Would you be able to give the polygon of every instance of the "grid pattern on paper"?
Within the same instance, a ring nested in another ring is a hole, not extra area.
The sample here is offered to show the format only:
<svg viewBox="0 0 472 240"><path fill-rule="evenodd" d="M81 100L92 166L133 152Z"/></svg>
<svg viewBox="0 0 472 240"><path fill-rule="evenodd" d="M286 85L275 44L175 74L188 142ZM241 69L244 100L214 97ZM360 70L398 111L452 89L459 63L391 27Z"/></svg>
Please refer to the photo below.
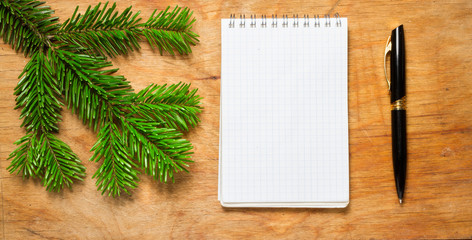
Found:
<svg viewBox="0 0 472 240"><path fill-rule="evenodd" d="M225 202L335 202L348 201L349 195L347 89L347 19L342 18L342 27L323 27L314 27L314 21L304 28L301 23L298 28L291 25L284 27L279 23L276 29L269 24L263 29L259 24L261 20L257 19L257 27L240 28L238 24L233 28L229 28L229 19L222 19L222 55L220 145L220 198Z"/></svg>

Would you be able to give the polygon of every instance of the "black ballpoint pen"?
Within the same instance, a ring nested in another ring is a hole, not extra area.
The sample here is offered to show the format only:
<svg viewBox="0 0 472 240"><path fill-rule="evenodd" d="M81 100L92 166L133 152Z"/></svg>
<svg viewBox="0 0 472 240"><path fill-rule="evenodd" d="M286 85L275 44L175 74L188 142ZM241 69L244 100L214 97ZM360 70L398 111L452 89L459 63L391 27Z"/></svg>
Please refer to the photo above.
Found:
<svg viewBox="0 0 472 240"><path fill-rule="evenodd" d="M389 87L391 100L391 116L392 138L392 153L394 173L397 193L400 204L402 204L405 189L407 162L407 147L406 124L406 100L405 77L405 47L403 25L401 25L392 31L391 38L387 42L384 58L384 63L385 73ZM387 77L386 64L386 56L390 51L390 82Z"/></svg>

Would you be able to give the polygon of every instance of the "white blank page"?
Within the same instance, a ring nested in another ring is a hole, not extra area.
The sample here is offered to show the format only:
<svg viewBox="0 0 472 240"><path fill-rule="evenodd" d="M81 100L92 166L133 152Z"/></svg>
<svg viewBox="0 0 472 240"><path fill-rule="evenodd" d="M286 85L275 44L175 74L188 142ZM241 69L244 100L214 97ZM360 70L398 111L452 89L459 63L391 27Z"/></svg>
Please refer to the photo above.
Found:
<svg viewBox="0 0 472 240"><path fill-rule="evenodd" d="M250 19L246 20L245 28L239 26L240 19L236 19L234 28L229 27L230 19L222 19L222 58L221 83L220 140L219 179L219 199L223 206L234 207L345 207L349 200L348 100L347 77L347 18L340 18L341 26L336 26L334 17L330 27L325 26L325 19L320 19L320 27L314 27L314 20L310 19L309 26L303 26L304 19L299 19L299 27L293 26L293 19L288 19L288 27L282 27L282 18L276 27L272 27L270 18L265 28L261 26L261 19L257 19L255 28L250 26Z"/></svg>

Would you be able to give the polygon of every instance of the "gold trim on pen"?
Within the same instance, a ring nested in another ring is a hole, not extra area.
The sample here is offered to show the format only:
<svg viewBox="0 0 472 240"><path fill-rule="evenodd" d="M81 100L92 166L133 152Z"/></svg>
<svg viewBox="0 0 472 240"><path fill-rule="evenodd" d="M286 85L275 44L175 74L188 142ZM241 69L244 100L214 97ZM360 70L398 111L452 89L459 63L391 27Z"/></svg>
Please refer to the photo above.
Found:
<svg viewBox="0 0 472 240"><path fill-rule="evenodd" d="M396 100L395 102L391 104L391 110L406 110L406 96L405 96L400 99Z"/></svg>

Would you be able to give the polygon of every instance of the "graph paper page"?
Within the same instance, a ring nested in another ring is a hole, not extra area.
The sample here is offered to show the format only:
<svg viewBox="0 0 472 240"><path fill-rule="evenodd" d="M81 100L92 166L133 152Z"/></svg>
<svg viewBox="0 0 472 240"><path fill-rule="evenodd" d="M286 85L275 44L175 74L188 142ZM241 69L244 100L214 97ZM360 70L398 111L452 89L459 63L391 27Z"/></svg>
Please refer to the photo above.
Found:
<svg viewBox="0 0 472 240"><path fill-rule="evenodd" d="M251 26L248 19L242 27L239 18L235 20L234 27L230 27L230 19L222 19L222 45L220 132L219 185L219 199L224 206L244 206L251 207L264 206L287 207L293 206L312 207L338 207L345 206L349 200L348 100L347 63L347 18L340 18L341 26L336 26L335 18L330 18L330 26L325 26L325 19L320 19L320 26L314 27L314 19L310 19L306 27L304 20L300 18L298 27L293 25L295 19L288 19L288 24L284 27L280 18L275 28L269 18L265 27L261 25L261 19L256 19L256 25Z"/></svg>

